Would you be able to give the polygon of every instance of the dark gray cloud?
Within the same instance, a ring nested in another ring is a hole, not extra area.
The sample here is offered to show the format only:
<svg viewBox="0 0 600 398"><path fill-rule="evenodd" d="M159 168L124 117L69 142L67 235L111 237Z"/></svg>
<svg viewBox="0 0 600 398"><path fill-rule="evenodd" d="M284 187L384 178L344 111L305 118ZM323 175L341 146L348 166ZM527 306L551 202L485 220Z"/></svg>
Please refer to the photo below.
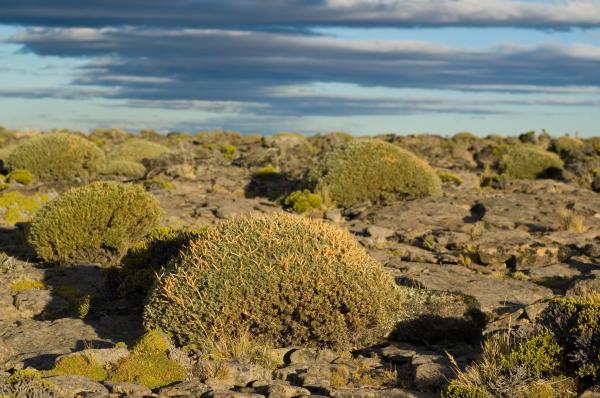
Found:
<svg viewBox="0 0 600 398"><path fill-rule="evenodd" d="M269 0L222 0L218 1L196 0L88 0L84 1L66 0L3 0L0 4L0 22L26 25L94 27L98 26L133 25L184 27L242 27L246 29L301 29L314 26L411 27L467 26L478 27L500 26L551 29L587 28L600 26L600 2L596 0L531 1L505 0Z"/></svg>
<svg viewBox="0 0 600 398"><path fill-rule="evenodd" d="M469 91L524 92L537 91L560 92L600 89L600 47L581 45L504 46L485 49L456 49L425 42L399 41L364 41L342 40L330 37L284 34L271 32L205 29L159 29L124 27L120 28L35 28L13 36L10 41L23 45L26 50L42 55L87 57L91 60L80 72L73 83L82 86L103 87L112 90L112 97L129 99L227 101L263 103L272 107L289 108L294 104L299 108L317 112L314 98L306 101L297 93L297 87L319 82L350 84L366 87L445 89Z"/></svg>

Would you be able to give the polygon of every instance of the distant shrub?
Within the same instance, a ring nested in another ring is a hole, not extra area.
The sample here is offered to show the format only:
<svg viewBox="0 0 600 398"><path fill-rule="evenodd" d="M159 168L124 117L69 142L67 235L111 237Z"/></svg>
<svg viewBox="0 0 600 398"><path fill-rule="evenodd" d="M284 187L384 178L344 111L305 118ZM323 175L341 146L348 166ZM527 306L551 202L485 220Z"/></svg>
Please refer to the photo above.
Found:
<svg viewBox="0 0 600 398"><path fill-rule="evenodd" d="M315 192L325 191L335 203L343 207L347 207L360 202L367 201L378 202L382 200L401 197L438 196L442 194L441 183L439 178L433 169L424 161L415 155L392 144L377 140L355 140L340 146L328 153L312 167L308 174L308 178L316 187Z"/></svg>
<svg viewBox="0 0 600 398"><path fill-rule="evenodd" d="M277 168L272 165L269 165L262 167L255 171L253 175L258 178L271 176L279 174L279 170Z"/></svg>
<svg viewBox="0 0 600 398"><path fill-rule="evenodd" d="M29 185L33 182L34 178L32 174L32 173L27 170L19 169L10 172L7 177L9 181L18 183L24 185Z"/></svg>
<svg viewBox="0 0 600 398"><path fill-rule="evenodd" d="M77 179L89 179L95 176L104 162L104 153L93 143L86 139L76 135L64 133L53 133L36 136L20 144L9 156L7 160L8 167L12 170L25 169L29 171L37 178L43 181L69 181Z"/></svg>
<svg viewBox="0 0 600 398"><path fill-rule="evenodd" d="M123 296L140 299L145 297L155 281L155 275L161 271L187 244L190 240L201 237L206 232L206 228L202 229L177 229L170 227L159 227L150 232L144 239L131 247L121 262L121 276L120 291Z"/></svg>
<svg viewBox="0 0 600 398"><path fill-rule="evenodd" d="M225 144L221 146L220 150L223 155L226 159L231 159L233 158L236 151L237 150L236 147L230 144Z"/></svg>
<svg viewBox="0 0 600 398"><path fill-rule="evenodd" d="M24 222L29 221L42 206L45 203L49 200L49 195L45 194L35 194L30 196L24 195L16 191L11 191L0 195L0 218L5 225L14 225L19 222Z"/></svg>
<svg viewBox="0 0 600 398"><path fill-rule="evenodd" d="M122 176L130 178L140 178L144 176L146 172L146 168L141 163L133 161L125 160L109 160L102 168L100 171L100 174L105 175L111 175Z"/></svg>
<svg viewBox="0 0 600 398"><path fill-rule="evenodd" d="M195 344L200 348L213 345L221 339L230 339L241 333L248 333L254 338L275 346L306 345L321 347L346 348L360 346L373 342L393 325L400 304L398 290L392 278L354 240L346 231L319 221L283 213L275 213L268 215L250 215L223 222L200 238L190 242L188 246L171 264L166 272L159 275L155 286L149 296L144 312L144 324L147 329L159 329L170 335L180 345Z"/></svg>
<svg viewBox="0 0 600 398"><path fill-rule="evenodd" d="M160 144L139 138L134 138L124 141L123 143L116 147L109 157L112 160L125 160L135 162L140 162L145 159L153 159L158 158L165 154L172 153L171 149Z"/></svg>
<svg viewBox="0 0 600 398"><path fill-rule="evenodd" d="M150 230L156 227L160 221L162 213L157 201L138 186L113 182L101 182L72 189L46 205L38 212L32 221L27 240L43 260L64 264L85 263L115 264L124 254L130 245L138 241Z"/></svg>
<svg viewBox="0 0 600 398"><path fill-rule="evenodd" d="M458 176L452 173L444 171L438 170L437 173L438 176L443 183L451 183L454 185L459 186L463 184L463 180Z"/></svg>
<svg viewBox="0 0 600 398"><path fill-rule="evenodd" d="M496 152L499 158L499 168L502 173L514 178L523 179L533 179L541 177L549 177L562 171L564 166L562 160L555 154L534 145L528 144L517 144L508 146L499 147Z"/></svg>
<svg viewBox="0 0 600 398"><path fill-rule="evenodd" d="M284 201L284 205L290 208L297 213L304 213L308 211L320 208L322 204L322 200L320 195L313 193L306 189L302 191L296 191L287 196Z"/></svg>
<svg viewBox="0 0 600 398"><path fill-rule="evenodd" d="M583 154L583 150L585 146L584 142L577 138L566 136L562 136L552 140L551 148L564 159L575 158L580 158Z"/></svg>

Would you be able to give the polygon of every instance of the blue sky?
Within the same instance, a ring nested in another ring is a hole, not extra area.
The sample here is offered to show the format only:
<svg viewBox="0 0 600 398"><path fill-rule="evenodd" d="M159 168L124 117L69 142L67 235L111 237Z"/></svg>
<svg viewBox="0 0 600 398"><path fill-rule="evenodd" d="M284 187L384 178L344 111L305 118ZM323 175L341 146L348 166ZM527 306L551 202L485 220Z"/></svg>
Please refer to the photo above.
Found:
<svg viewBox="0 0 600 398"><path fill-rule="evenodd" d="M88 130L98 127L191 131L220 128L252 133L270 133L284 130L311 133L341 130L359 134L431 132L444 135L467 130L483 135L493 133L512 135L544 128L553 134L598 135L600 108L600 1L400 0L229 0L217 2L202 0L142 1L90 0L82 5L71 0L4 0L0 6L0 125L15 128L68 128Z"/></svg>

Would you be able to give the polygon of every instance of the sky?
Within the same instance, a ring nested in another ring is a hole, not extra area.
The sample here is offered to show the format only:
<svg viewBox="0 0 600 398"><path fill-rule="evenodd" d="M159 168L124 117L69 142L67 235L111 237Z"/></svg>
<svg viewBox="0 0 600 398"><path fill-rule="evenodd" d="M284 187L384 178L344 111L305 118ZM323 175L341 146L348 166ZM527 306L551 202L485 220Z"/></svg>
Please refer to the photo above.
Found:
<svg viewBox="0 0 600 398"><path fill-rule="evenodd" d="M67 128L89 131L96 128L148 129L191 132L218 129L267 134L283 130L309 134L342 130L357 135L427 133L449 135L466 130L480 135L495 134L513 135L533 130L586 137L600 134L600 0L98 0L1 0L0 5L0 125L12 128Z"/></svg>

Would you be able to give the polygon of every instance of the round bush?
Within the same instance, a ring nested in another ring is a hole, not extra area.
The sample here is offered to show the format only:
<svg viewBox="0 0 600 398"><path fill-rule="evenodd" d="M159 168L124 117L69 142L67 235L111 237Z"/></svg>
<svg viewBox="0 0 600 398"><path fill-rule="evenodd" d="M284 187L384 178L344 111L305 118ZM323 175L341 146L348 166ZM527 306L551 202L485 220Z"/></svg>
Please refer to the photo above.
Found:
<svg viewBox="0 0 600 398"><path fill-rule="evenodd" d="M500 157L499 166L501 172L512 177L520 179L533 179L546 176L549 177L560 172L563 168L563 161L555 154L547 151L542 148L529 144L519 144L504 147L500 147L497 151Z"/></svg>
<svg viewBox="0 0 600 398"><path fill-rule="evenodd" d="M115 149L113 153L111 153L110 158L114 160L126 160L136 162L140 162L145 159L152 159L159 158L160 156L173 152L169 148L160 144L139 138L132 138L124 142Z"/></svg>
<svg viewBox="0 0 600 398"><path fill-rule="evenodd" d="M148 231L158 226L162 216L162 212L155 198L138 186L113 182L101 182L72 189L46 205L36 213L29 230L28 241L42 259L63 264L84 263L114 264L124 255L129 247L143 238Z"/></svg>
<svg viewBox="0 0 600 398"><path fill-rule="evenodd" d="M204 236L191 242L170 265L166 273L159 275L144 311L144 324L148 330L159 329L165 332L179 344L196 344L201 347L209 346L220 339L231 339L238 335L248 333L258 341L277 346L304 345L345 349L369 344L386 332L394 324L399 304L399 294L392 277L355 242L348 232L323 222L289 214L278 213L269 215L249 215L226 221L207 231Z"/></svg>
<svg viewBox="0 0 600 398"><path fill-rule="evenodd" d="M36 136L24 142L12 151L7 160L8 168L12 170L23 169L29 170L35 177L43 181L58 181L93 178L102 166L104 162L104 153L93 143L84 138L69 133L53 133Z"/></svg>
<svg viewBox="0 0 600 398"><path fill-rule="evenodd" d="M379 140L355 140L338 147L324 156L308 173L308 179L316 186L316 191L325 191L336 204L345 207L368 200L374 202L401 197L438 196L442 193L441 182L435 171L424 161L412 153L396 146Z"/></svg>
<svg viewBox="0 0 600 398"><path fill-rule="evenodd" d="M125 160L109 160L104 166L100 172L100 174L105 175L109 175L122 176L130 178L139 178L143 177L146 173L146 168L141 163L133 161Z"/></svg>

